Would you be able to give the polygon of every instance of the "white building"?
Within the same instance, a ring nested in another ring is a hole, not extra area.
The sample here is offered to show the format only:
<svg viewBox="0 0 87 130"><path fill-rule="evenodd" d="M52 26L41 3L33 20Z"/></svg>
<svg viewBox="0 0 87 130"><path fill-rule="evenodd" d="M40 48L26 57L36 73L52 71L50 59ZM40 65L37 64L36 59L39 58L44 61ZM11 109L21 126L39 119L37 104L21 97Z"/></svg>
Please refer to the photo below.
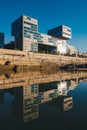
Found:
<svg viewBox="0 0 87 130"><path fill-rule="evenodd" d="M68 45L69 54L71 55L74 54L78 54L79 52L75 47L69 44Z"/></svg>

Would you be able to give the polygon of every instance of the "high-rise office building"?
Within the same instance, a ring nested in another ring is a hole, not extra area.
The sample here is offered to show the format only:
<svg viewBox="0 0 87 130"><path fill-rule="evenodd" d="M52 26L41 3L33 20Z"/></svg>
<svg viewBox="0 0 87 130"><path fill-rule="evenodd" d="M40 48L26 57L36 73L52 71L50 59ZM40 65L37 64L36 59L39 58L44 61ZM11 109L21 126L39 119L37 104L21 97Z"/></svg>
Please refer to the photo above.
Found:
<svg viewBox="0 0 87 130"><path fill-rule="evenodd" d="M48 34L39 33L38 30L38 20L24 15L23 15L20 17L12 23L12 35L15 36L15 49L24 50L22 51L27 51L40 52L45 51L46 53L50 52L48 53L59 53L64 54L69 53L69 49L67 41L67 39L70 39L71 37L71 28L67 27L63 25L60 26L55 28L48 31Z"/></svg>
<svg viewBox="0 0 87 130"><path fill-rule="evenodd" d="M32 35L32 34L35 35L35 34L38 30L38 21L37 20L24 15L22 16L12 23L12 35L15 36L15 48L18 49L26 51L31 51L31 48L33 48L33 45L31 44L35 43L35 39L33 42L32 38L33 40ZM34 46L35 48L35 45ZM37 45L36 46L37 48Z"/></svg>
<svg viewBox="0 0 87 130"><path fill-rule="evenodd" d="M4 48L4 36L5 38L4 34L5 33L0 33L0 48Z"/></svg>

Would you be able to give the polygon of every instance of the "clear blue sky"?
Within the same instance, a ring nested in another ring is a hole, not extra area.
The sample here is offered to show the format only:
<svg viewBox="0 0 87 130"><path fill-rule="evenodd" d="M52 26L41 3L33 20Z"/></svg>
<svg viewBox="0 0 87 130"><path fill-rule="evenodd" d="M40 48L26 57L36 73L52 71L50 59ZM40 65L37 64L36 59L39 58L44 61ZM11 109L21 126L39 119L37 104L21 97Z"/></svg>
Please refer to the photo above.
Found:
<svg viewBox="0 0 87 130"><path fill-rule="evenodd" d="M34 18L38 19L39 25L39 32L46 33L48 29L55 27L59 25L63 24L72 28L72 39L67 42L73 45L82 52L87 52L87 1L85 0L0 0L0 32L4 32L5 34L5 41L6 43L13 39L13 37L11 35L11 24L12 22L23 14L27 15Z"/></svg>

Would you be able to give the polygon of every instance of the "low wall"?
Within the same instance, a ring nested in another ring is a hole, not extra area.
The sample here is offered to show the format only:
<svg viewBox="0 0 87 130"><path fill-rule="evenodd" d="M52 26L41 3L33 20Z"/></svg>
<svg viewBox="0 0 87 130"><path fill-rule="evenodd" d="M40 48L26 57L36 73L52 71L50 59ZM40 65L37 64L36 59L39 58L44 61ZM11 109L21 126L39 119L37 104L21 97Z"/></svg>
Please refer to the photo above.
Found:
<svg viewBox="0 0 87 130"><path fill-rule="evenodd" d="M56 55L50 54L39 53L29 52L20 51L12 50L4 49L0 49L0 64L2 65L6 65L21 66L35 67L44 68L48 68L46 67L51 68L59 68L69 64L77 64L75 65L83 64L87 64L87 62L86 58L73 57L69 56Z"/></svg>

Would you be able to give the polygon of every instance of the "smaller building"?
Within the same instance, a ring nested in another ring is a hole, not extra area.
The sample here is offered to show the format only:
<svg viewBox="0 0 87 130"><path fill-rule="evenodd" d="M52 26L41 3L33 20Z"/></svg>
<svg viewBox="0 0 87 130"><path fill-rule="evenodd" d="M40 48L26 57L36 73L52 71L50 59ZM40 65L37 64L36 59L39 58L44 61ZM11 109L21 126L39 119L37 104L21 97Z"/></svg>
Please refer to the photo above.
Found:
<svg viewBox="0 0 87 130"><path fill-rule="evenodd" d="M48 30L48 35L49 35L59 38L63 40L66 40L71 39L71 28L68 27L63 25L61 25L52 29Z"/></svg>
<svg viewBox="0 0 87 130"><path fill-rule="evenodd" d="M14 41L10 41L9 43L4 45L4 48L7 49L15 49L15 42Z"/></svg>
<svg viewBox="0 0 87 130"><path fill-rule="evenodd" d="M73 46L69 44L68 43L69 54L72 55L77 56L79 53L79 51Z"/></svg>
<svg viewBox="0 0 87 130"><path fill-rule="evenodd" d="M80 57L87 58L87 53L83 53L79 55L82 56Z"/></svg>
<svg viewBox="0 0 87 130"><path fill-rule="evenodd" d="M5 37L4 33L0 33L0 48L4 48L4 44L5 40L4 42Z"/></svg>

